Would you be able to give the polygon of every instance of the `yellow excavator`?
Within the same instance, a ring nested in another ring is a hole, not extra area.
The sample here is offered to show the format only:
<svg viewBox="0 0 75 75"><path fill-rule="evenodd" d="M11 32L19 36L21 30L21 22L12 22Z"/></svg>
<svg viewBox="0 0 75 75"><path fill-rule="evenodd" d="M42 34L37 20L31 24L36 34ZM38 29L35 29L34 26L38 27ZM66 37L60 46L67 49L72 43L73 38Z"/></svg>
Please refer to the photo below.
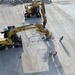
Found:
<svg viewBox="0 0 75 75"><path fill-rule="evenodd" d="M25 17L25 19L30 18L30 17L35 15L37 17L41 17L42 14L43 24L43 28L45 28L47 21L47 19L45 15L45 9L44 0L40 0L42 1L40 3L36 1L33 1L32 4L28 5L30 6L25 6L26 12L24 15ZM41 6L41 7L40 8L40 6ZM41 13L40 14L40 12L41 12Z"/></svg>
<svg viewBox="0 0 75 75"><path fill-rule="evenodd" d="M42 7L41 11L43 22L43 28L45 28L47 22L47 18L45 14L46 13L45 10L44 1L42 0Z"/></svg>
<svg viewBox="0 0 75 75"><path fill-rule="evenodd" d="M42 13L41 13L40 9L43 9L45 14L45 9L44 2L45 1L41 0L41 2L34 1L29 5L24 5L26 12L24 15L25 17L25 19L35 16L38 18L40 18Z"/></svg>
<svg viewBox="0 0 75 75"><path fill-rule="evenodd" d="M17 34L17 32L19 32L32 29L36 28L36 30L37 32L45 34L47 38L50 38L51 37L51 33L46 29L43 28L41 24L37 23L35 25L33 24L29 24L31 25L17 27L13 26L8 26L7 29L3 30L5 31L0 32L0 34L4 35L2 36L4 37L0 38L0 50L4 50L11 47L13 48L22 47L22 40L20 35L20 38Z"/></svg>

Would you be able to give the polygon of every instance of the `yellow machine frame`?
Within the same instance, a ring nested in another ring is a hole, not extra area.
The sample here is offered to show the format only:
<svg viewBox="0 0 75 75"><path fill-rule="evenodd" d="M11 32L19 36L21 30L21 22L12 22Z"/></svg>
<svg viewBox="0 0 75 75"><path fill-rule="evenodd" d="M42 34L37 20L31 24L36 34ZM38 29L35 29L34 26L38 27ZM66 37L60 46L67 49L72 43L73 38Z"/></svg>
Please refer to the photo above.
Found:
<svg viewBox="0 0 75 75"><path fill-rule="evenodd" d="M46 29L43 28L41 24L37 23L34 25L32 24L30 25L17 27L9 31L11 32L8 33L8 37L6 38L0 38L0 45L7 45L5 46L13 44L11 37L12 35L18 32L25 31L23 30L28 30L32 29L37 28L37 31L46 35L48 39L49 38L51 37L51 33Z"/></svg>

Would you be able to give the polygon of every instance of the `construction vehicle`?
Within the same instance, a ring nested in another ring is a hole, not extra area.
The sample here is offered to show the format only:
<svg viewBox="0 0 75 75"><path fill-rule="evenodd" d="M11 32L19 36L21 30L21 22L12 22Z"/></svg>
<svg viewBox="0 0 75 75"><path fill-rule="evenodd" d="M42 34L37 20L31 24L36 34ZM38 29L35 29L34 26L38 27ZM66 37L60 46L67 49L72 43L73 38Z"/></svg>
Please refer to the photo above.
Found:
<svg viewBox="0 0 75 75"><path fill-rule="evenodd" d="M38 18L42 17L41 16L41 12L40 9L43 9L45 13L44 1L42 0L41 2L33 1L30 5L26 5L24 6L26 11L25 15L24 13L25 19L35 16Z"/></svg>
<svg viewBox="0 0 75 75"><path fill-rule="evenodd" d="M13 48L22 47L22 40L20 35L20 38L17 34L17 32L22 32L20 31L28 30L36 28L37 29L37 33L38 32L45 34L47 38L50 38L51 37L51 33L46 29L43 28L41 24L36 23L35 25L31 24L30 25L17 27L13 26L9 26L7 27L8 29L3 30L5 31L0 32L3 36L4 37L0 38L0 50L4 50L12 47Z"/></svg>
<svg viewBox="0 0 75 75"><path fill-rule="evenodd" d="M36 15L36 17L41 17L42 14L43 24L43 28L45 28L47 21L47 17L46 19L45 12L46 14L45 9L44 0L40 0L42 1L40 3L36 1L32 2L33 3L29 6L25 6L26 11L25 15L25 19L30 18L30 16L32 16ZM40 7L41 5L41 9ZM39 11L39 9L40 9L40 10ZM41 13L40 14L40 12L41 12Z"/></svg>
<svg viewBox="0 0 75 75"><path fill-rule="evenodd" d="M43 28L45 28L47 21L47 19L45 13L46 13L45 10L44 1L42 0L42 7L41 11L43 22Z"/></svg>

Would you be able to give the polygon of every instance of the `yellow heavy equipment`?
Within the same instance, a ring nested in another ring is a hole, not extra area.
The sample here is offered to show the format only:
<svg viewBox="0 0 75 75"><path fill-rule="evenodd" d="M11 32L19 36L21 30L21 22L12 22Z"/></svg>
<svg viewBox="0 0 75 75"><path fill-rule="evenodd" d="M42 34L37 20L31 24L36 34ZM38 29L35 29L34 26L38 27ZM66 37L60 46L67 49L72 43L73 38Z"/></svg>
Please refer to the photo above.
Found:
<svg viewBox="0 0 75 75"><path fill-rule="evenodd" d="M44 1L42 0L42 7L41 11L43 22L43 28L45 28L47 21L47 17L45 15L45 10Z"/></svg>
<svg viewBox="0 0 75 75"><path fill-rule="evenodd" d="M28 18L29 18L33 16L36 16L37 18L41 17L41 13L42 14L40 10L42 9L42 11L43 9L45 14L45 9L44 2L45 1L41 0L41 2L34 1L29 5L24 5L26 12L24 15L26 20Z"/></svg>
<svg viewBox="0 0 75 75"><path fill-rule="evenodd" d="M11 47L13 48L22 47L22 40L20 35L20 38L17 34L17 32L19 32L32 29L36 28L36 31L41 33L45 34L47 38L50 38L51 37L51 33L46 29L43 28L41 24L37 23L36 24L32 24L24 26L17 27L13 26L8 26L7 29L3 30L5 31L0 32L0 34L4 35L2 36L4 37L0 38L0 50L4 50Z"/></svg>

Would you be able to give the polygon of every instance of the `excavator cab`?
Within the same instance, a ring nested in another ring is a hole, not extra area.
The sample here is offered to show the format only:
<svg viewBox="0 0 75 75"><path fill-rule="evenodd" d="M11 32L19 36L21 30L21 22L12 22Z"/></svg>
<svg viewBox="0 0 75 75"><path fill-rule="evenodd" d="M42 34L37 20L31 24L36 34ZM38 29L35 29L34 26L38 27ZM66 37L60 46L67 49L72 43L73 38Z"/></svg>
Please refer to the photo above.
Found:
<svg viewBox="0 0 75 75"><path fill-rule="evenodd" d="M22 43L21 36L18 36L16 32L15 35L14 33L11 37L13 44L15 48L20 47L22 47ZM15 26L8 26L8 32L16 28Z"/></svg>
<svg viewBox="0 0 75 75"><path fill-rule="evenodd" d="M26 11L24 15L25 17L25 19L32 17L35 17L40 18L41 16L40 10L40 6L37 2L33 2L29 5L26 5L25 7Z"/></svg>
<svg viewBox="0 0 75 75"><path fill-rule="evenodd" d="M11 38L8 38L8 35L11 30L15 29L15 26L7 26L9 27L5 27L4 29L5 30L0 33L0 34L2 37L0 39L1 43L0 41L0 50L5 50L7 46L9 48L14 47L15 48L22 47L22 40L20 35L19 37L16 33L11 36ZM12 42L13 42L13 43L12 44ZM4 44L1 44L2 43Z"/></svg>
<svg viewBox="0 0 75 75"><path fill-rule="evenodd" d="M8 36L9 31L15 28L15 26L9 26L5 27L3 32L0 32L4 34L4 38L7 38Z"/></svg>

